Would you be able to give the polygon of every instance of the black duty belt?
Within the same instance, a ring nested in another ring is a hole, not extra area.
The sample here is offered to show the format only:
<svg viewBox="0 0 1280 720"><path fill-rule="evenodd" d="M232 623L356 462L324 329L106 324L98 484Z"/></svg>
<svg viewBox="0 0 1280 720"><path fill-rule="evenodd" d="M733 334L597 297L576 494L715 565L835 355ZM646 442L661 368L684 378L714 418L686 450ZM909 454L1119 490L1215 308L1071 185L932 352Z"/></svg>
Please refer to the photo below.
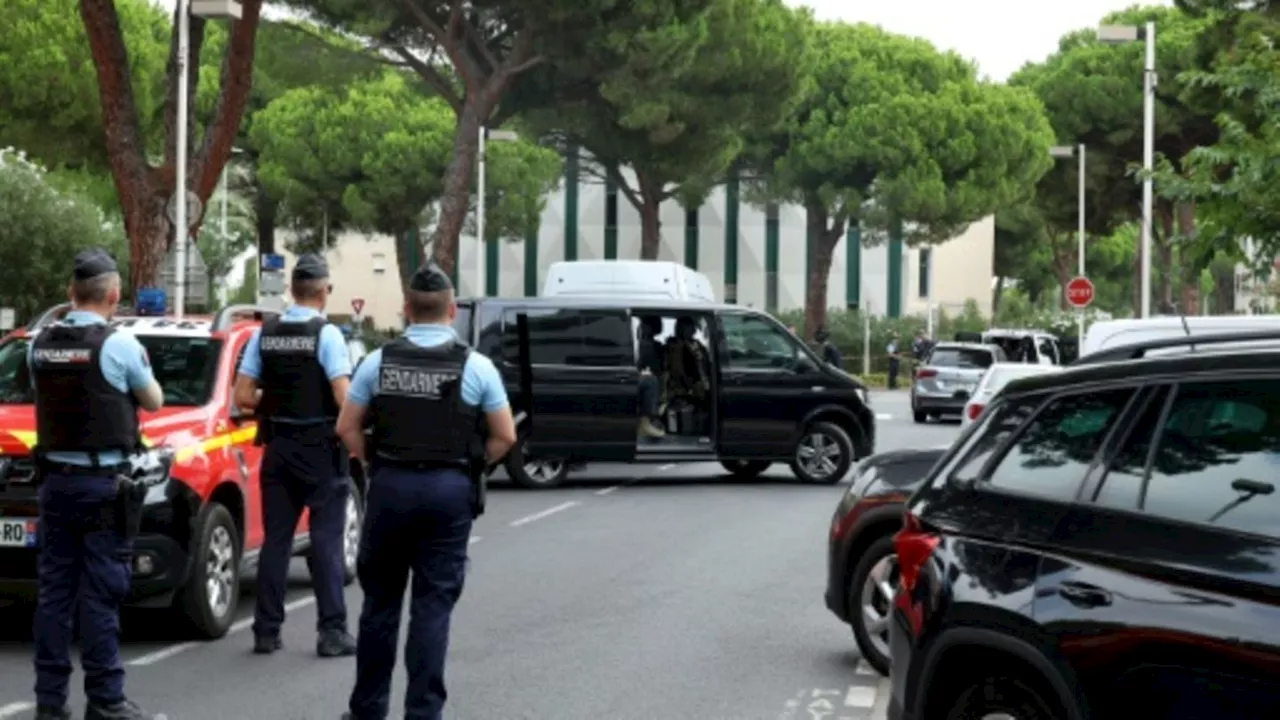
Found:
<svg viewBox="0 0 1280 720"><path fill-rule="evenodd" d="M455 470L466 472L470 466L466 460L451 461L413 462L376 457L371 460L371 464L375 467L420 472L424 472L436 470Z"/></svg>

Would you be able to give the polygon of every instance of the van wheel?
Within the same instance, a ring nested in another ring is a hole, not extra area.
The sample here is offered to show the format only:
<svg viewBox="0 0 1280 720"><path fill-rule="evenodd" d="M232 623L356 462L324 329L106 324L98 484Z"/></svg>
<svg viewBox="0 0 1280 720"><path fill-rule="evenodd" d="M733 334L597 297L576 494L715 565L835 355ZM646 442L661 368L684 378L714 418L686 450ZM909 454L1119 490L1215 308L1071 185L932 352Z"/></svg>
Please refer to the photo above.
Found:
<svg viewBox="0 0 1280 720"><path fill-rule="evenodd" d="M805 483L834 484L840 482L848 472L853 462L853 445L848 435L841 427L829 422L816 422L805 429L795 447L791 464L792 472Z"/></svg>
<svg viewBox="0 0 1280 720"><path fill-rule="evenodd" d="M516 485L530 489L544 489L556 487L562 484L568 475L568 463L561 459L547 458L527 458L524 453L524 440L522 439L508 454L505 465L508 474Z"/></svg>
<svg viewBox="0 0 1280 720"><path fill-rule="evenodd" d="M919 424L923 424L927 422L929 416L926 412L913 411L913 419L915 423Z"/></svg>
<svg viewBox="0 0 1280 720"><path fill-rule="evenodd" d="M1013 672L976 677L976 681L965 683L956 696L955 702L943 706L951 708L946 716L947 720L983 720L994 717L1022 720L1054 720L1060 716L1052 710L1055 704L1033 683Z"/></svg>
<svg viewBox="0 0 1280 720"><path fill-rule="evenodd" d="M754 479L764 472L772 463L768 461L758 460L721 460L722 466L736 478L745 480Z"/></svg>
<svg viewBox="0 0 1280 720"><path fill-rule="evenodd" d="M219 503L209 503L202 512L192 558L192 570L187 583L179 596L182 611L191 627L203 639L215 639L224 636L231 626L240 596L240 571L241 543L236 525L228 509Z"/></svg>

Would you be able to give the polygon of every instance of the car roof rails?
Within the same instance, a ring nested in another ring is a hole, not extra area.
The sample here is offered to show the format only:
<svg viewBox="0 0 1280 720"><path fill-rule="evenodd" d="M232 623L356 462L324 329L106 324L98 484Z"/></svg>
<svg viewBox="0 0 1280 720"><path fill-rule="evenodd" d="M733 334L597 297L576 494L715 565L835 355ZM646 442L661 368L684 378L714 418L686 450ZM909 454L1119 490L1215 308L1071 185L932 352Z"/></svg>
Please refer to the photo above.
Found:
<svg viewBox="0 0 1280 720"><path fill-rule="evenodd" d="M1105 349L1080 357L1068 366L1088 365L1146 358L1150 350L1182 347L1186 346L1193 352L1200 346L1263 341L1274 341L1280 343L1280 330L1209 334L1194 336L1184 335L1162 338Z"/></svg>
<svg viewBox="0 0 1280 720"><path fill-rule="evenodd" d="M260 321L270 318L278 317L282 312L278 310L251 304L238 304L228 306L218 311L212 322L211 331L218 332L227 329L235 322L249 319Z"/></svg>
<svg viewBox="0 0 1280 720"><path fill-rule="evenodd" d="M63 302L48 309L30 321L25 328L27 332L32 332L52 324L60 320L71 310L72 306L71 302Z"/></svg>

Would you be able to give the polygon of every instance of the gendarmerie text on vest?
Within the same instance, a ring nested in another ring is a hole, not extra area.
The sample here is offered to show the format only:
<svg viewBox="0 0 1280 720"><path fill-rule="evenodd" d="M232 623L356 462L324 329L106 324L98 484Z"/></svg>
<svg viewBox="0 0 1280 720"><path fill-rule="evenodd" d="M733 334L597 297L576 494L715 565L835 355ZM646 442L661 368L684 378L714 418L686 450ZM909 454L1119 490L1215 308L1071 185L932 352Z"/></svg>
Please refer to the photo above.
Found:
<svg viewBox="0 0 1280 720"><path fill-rule="evenodd" d="M451 389L451 384L459 382L460 374L456 372L443 372L403 366L383 365L380 369L379 392L387 394L436 400L441 399L445 393Z"/></svg>

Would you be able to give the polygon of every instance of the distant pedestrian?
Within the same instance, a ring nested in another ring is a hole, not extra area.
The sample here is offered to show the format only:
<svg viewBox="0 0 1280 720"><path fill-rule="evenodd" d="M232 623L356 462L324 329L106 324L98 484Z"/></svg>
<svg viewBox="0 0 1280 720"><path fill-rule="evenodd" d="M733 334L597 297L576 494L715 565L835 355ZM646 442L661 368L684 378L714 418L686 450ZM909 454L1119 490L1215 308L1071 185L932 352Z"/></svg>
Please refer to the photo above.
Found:
<svg viewBox="0 0 1280 720"><path fill-rule="evenodd" d="M900 370L900 365L901 357L898 340L898 334L895 332L891 334L890 339L886 347L886 353L888 361L888 368L887 385L888 389L897 389L897 380Z"/></svg>
<svg viewBox="0 0 1280 720"><path fill-rule="evenodd" d="M829 333L824 329L819 329L815 334L815 340L819 343L821 355L825 362L839 369L843 369L843 362L842 355L838 348L830 341Z"/></svg>

